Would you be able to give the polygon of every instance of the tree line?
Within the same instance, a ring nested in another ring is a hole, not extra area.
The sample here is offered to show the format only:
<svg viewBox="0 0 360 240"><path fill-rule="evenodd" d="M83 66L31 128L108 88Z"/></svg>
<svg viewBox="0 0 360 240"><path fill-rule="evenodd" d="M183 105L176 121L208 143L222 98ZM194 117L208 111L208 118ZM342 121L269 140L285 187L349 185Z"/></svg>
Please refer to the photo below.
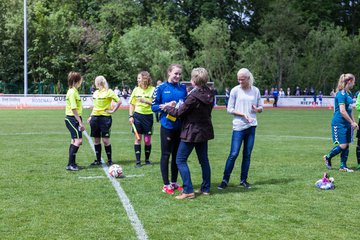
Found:
<svg viewBox="0 0 360 240"><path fill-rule="evenodd" d="M82 92L87 94L95 76L104 75L112 87L134 87L136 83L136 76L139 71L146 70L150 72L154 81L167 79L166 70L170 63L181 63L184 67L183 80L188 80L192 67L202 66L208 69L211 79L221 94L226 86L231 87L237 84L236 73L239 68L246 67L255 75L255 85L262 90L273 87L282 88L311 87L326 94L334 88L341 73L350 72L358 76L360 71L360 38L359 34L360 20L360 1L322 0L170 0L27 0L28 65L29 93L66 93L66 73L72 70L79 71L83 74L85 81ZM23 93L23 1L16 0L0 1L0 93Z"/></svg>

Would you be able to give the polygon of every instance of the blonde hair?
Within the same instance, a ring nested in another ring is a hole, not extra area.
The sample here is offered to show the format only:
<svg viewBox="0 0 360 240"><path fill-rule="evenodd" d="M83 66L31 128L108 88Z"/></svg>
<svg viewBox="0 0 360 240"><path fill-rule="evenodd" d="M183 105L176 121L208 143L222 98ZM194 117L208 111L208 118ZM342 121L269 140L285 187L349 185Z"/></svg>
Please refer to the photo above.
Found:
<svg viewBox="0 0 360 240"><path fill-rule="evenodd" d="M337 89L336 87L336 92L337 92L344 89L348 83L352 80L355 80L355 76L353 74L349 73L345 74L342 74L339 79L338 82Z"/></svg>
<svg viewBox="0 0 360 240"><path fill-rule="evenodd" d="M197 68L194 68L191 73L191 80L193 81L196 86L203 86L207 84L208 80L208 73L206 69L201 67Z"/></svg>
<svg viewBox="0 0 360 240"><path fill-rule="evenodd" d="M246 68L242 68L238 71L237 76L238 78L241 75L243 75L248 78L249 82L249 85L252 86L253 86L254 80L254 78L251 72Z"/></svg>
<svg viewBox="0 0 360 240"><path fill-rule="evenodd" d="M152 81L152 80L149 72L145 71L141 71L138 75L142 76L141 77L141 80L139 84L139 86L143 89L147 89L150 85L151 87Z"/></svg>
<svg viewBox="0 0 360 240"><path fill-rule="evenodd" d="M96 88L100 89L100 90L104 88L107 90L109 89L108 83L107 82L104 76L97 76L95 79L95 84Z"/></svg>

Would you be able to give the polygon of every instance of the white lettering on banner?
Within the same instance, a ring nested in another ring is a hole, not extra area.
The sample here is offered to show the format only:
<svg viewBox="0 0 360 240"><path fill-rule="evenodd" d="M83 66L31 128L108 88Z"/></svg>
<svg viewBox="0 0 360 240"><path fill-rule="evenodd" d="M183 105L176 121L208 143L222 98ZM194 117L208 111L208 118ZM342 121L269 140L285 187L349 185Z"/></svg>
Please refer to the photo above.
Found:
<svg viewBox="0 0 360 240"><path fill-rule="evenodd" d="M0 95L0 106L7 107L15 107L21 105L29 107L65 107L66 103L66 96L64 95L35 96L31 97L27 97L8 95L2 94L4 95ZM334 103L334 97L323 97L321 102L317 99L316 104L314 104L313 97L297 97L283 97L279 98L277 103L278 107L332 107ZM93 99L91 95L81 95L82 102L84 107L87 108L93 106ZM272 107L273 105L274 99L270 97L271 98L262 98L261 101L265 107ZM123 100L121 106L128 106L128 102Z"/></svg>

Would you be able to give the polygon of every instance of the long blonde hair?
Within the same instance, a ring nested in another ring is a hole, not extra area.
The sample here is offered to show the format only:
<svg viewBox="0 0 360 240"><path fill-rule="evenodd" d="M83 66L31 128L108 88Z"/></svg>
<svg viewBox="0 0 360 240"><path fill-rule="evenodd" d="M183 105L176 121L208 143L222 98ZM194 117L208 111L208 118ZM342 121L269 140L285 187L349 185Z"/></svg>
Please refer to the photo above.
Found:
<svg viewBox="0 0 360 240"><path fill-rule="evenodd" d="M107 90L109 89L108 83L107 82L104 76L97 76L95 79L95 84L96 88L98 88L100 90L104 88Z"/></svg>
<svg viewBox="0 0 360 240"><path fill-rule="evenodd" d="M346 73L348 74L342 74L339 79L338 82L337 89L336 87L336 92L340 91L341 90L345 89L346 85L352 80L355 80L355 76L352 74L350 73Z"/></svg>

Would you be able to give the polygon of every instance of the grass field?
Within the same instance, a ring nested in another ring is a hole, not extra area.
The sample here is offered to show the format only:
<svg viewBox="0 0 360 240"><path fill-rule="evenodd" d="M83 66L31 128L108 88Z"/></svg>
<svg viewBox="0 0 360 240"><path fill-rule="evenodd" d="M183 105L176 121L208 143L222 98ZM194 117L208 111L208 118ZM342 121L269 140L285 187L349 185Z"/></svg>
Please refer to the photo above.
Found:
<svg viewBox="0 0 360 240"><path fill-rule="evenodd" d="M126 110L120 110L114 115L112 132L113 160L123 166L126 178L116 179L128 197L149 239L348 239L358 239L360 186L360 172L342 173L335 169L328 172L335 178L336 189L332 191L322 191L314 187L315 181L321 178L325 168L321 157L332 148L330 126L332 111L323 109L285 110L266 109L259 117L259 125L248 180L254 186L249 191L239 187L239 178L241 158L238 159L228 188L221 191L216 188L220 182L231 139L231 117L223 110L213 110L213 122L216 136L209 144L209 155L212 172L212 187L210 196L199 196L192 200L178 200L161 192L162 182L159 167L160 150L159 137L159 124L155 123L152 157L153 166L134 167L133 137L130 132ZM77 163L86 168L78 172L69 172L65 170L70 137L65 127L63 110L0 110L0 179L0 239L138 239L137 235L113 186L102 169L87 167L94 159L94 154L86 138L77 155ZM201 182L201 171L194 152L189 160L194 187L198 188ZM356 167L355 146L351 145L348 166ZM332 162L336 169L339 164L339 157ZM85 110L84 119L91 113Z"/></svg>

